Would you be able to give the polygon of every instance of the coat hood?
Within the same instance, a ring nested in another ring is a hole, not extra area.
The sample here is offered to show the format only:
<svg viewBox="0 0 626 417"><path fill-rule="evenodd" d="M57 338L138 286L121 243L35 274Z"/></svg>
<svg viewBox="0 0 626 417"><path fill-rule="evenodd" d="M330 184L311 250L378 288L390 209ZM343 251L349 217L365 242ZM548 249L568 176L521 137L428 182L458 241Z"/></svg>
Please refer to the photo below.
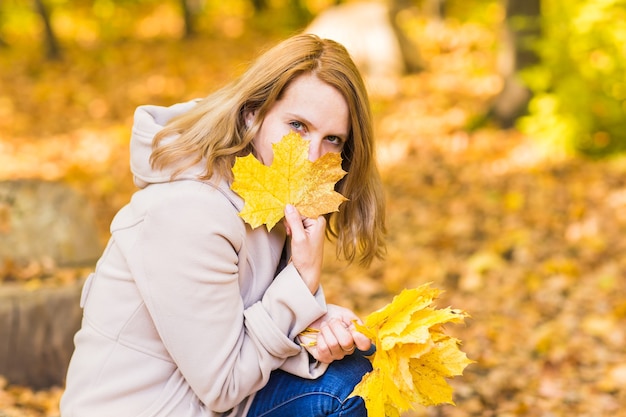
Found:
<svg viewBox="0 0 626 417"><path fill-rule="evenodd" d="M158 132L163 129L169 120L192 109L199 100L188 101L167 107L152 105L146 105L138 107L135 112L130 145L130 165L134 178L135 185L141 188L153 183L163 183L171 180L173 169L156 170L151 167L150 160L153 139ZM204 167L201 163L190 168L178 175L176 179L197 179L204 171Z"/></svg>

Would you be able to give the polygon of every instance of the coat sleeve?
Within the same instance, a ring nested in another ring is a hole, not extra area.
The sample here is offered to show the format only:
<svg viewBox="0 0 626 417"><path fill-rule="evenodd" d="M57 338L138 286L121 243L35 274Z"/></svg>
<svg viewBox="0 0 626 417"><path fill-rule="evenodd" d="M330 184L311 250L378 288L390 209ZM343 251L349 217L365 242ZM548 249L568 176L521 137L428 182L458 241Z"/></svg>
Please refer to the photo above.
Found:
<svg viewBox="0 0 626 417"><path fill-rule="evenodd" d="M294 269L285 269L273 282L260 301L245 309L240 293L239 278L239 254L245 238L245 228L231 204L217 192L196 192L164 199L150 209L144 220L139 236L129 253L129 262L160 337L173 360L197 396L212 410L220 412L229 410L265 384L271 371L281 366L289 357L298 356L304 358L303 349L293 341L295 335L324 312L325 306L310 293Z"/></svg>

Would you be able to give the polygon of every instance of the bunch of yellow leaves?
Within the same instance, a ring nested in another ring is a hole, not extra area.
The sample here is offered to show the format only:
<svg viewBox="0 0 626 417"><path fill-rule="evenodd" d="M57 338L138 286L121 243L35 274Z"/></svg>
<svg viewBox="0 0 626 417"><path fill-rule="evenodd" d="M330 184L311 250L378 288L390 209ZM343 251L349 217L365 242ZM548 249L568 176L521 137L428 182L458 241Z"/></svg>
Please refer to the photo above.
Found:
<svg viewBox="0 0 626 417"><path fill-rule="evenodd" d="M375 342L376 352L372 360L373 370L362 378L350 396L360 396L364 399L370 417L399 417L403 411L415 408L417 404L427 406L445 403L454 404L452 397L452 389L447 383L445 378L462 374L466 366L472 363L459 348L459 341L443 333L443 324L450 322L455 323L463 322L467 314L462 311L449 308L437 309L432 306L433 300L440 294L440 290L432 288L427 284L414 289L406 289L394 298L390 304L368 316L363 325L356 324L358 330Z"/></svg>
<svg viewBox="0 0 626 417"><path fill-rule="evenodd" d="M270 166L263 165L251 154L244 157L237 157L233 167L234 181L231 188L243 198L245 203L240 215L253 229L264 223L269 231L284 215L284 210L287 204L293 204L303 216L313 218L338 210L339 205L347 198L334 190L335 183L347 173L341 168L341 156L337 153L327 153L313 162L308 160L309 143L296 133L292 131L278 142L273 144L274 158Z"/></svg>

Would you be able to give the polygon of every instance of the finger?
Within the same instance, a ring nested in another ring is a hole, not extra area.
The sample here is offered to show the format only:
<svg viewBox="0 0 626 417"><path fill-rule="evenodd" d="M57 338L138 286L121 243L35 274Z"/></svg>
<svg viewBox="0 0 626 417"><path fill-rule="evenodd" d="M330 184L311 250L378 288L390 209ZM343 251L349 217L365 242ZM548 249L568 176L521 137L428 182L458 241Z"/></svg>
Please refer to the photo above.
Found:
<svg viewBox="0 0 626 417"><path fill-rule="evenodd" d="M291 234L296 233L300 233L298 234L304 233L304 226L300 215L294 205L288 204L285 208L285 219L287 227L290 230Z"/></svg>
<svg viewBox="0 0 626 417"><path fill-rule="evenodd" d="M355 344L358 349L362 351L366 351L369 350L372 344L371 340L366 336L359 332L355 330L351 330L351 333Z"/></svg>
<svg viewBox="0 0 626 417"><path fill-rule="evenodd" d="M354 321L350 323L349 330L351 334L355 344L360 351L366 351L370 348L372 343L370 339L362 333L358 331L355 325ZM355 322L362 323L360 319L357 318Z"/></svg>
<svg viewBox="0 0 626 417"><path fill-rule="evenodd" d="M319 216L318 218L314 220L314 223L311 229L314 230L314 233L319 236L323 237L325 235L326 225L326 220L323 216Z"/></svg>
<svg viewBox="0 0 626 417"><path fill-rule="evenodd" d="M332 319L330 322L330 327L333 332L333 334L343 352L347 352L350 353L354 351L355 343L353 336L348 326L342 321L338 319Z"/></svg>
<svg viewBox="0 0 626 417"><path fill-rule="evenodd" d="M291 234L291 228L290 228L285 216L284 220L283 218L283 223L285 227L285 229L287 236L290 236Z"/></svg>
<svg viewBox="0 0 626 417"><path fill-rule="evenodd" d="M331 323L332 319L331 322L323 324L320 330L320 334L321 334L324 340L327 347L328 351L334 359L341 359L345 353L336 337L335 332L333 328L334 327Z"/></svg>
<svg viewBox="0 0 626 417"><path fill-rule="evenodd" d="M367 350L371 345L371 340L366 336L360 332L356 329L355 322L361 324L362 322L354 313L346 309L343 316L342 315L342 320L346 327L347 331L350 335L352 344L352 348L353 347L359 348L359 350Z"/></svg>
<svg viewBox="0 0 626 417"><path fill-rule="evenodd" d="M328 331L324 333L330 351L335 359L342 359L345 355L353 353L356 349L354 341L351 333L345 324L340 319L331 319L328 324Z"/></svg>
<svg viewBox="0 0 626 417"><path fill-rule="evenodd" d="M316 218L304 218L302 221L304 229L309 230L309 229L320 230L324 231L326 224L326 219L322 216L320 216Z"/></svg>
<svg viewBox="0 0 626 417"><path fill-rule="evenodd" d="M322 333L322 329L320 327L320 333L318 333L317 341L315 349L316 354L315 358L319 361L323 363L329 363L333 361L332 354L329 347L324 338Z"/></svg>

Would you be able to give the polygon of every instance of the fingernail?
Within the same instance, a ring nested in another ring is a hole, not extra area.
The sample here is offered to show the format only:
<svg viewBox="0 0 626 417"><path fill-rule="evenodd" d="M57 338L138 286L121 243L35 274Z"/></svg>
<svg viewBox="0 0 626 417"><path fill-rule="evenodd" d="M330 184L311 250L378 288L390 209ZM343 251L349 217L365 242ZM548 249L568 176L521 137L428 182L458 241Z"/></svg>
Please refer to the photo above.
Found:
<svg viewBox="0 0 626 417"><path fill-rule="evenodd" d="M291 204L287 204L285 210L286 213L293 213L295 211L295 207Z"/></svg>

